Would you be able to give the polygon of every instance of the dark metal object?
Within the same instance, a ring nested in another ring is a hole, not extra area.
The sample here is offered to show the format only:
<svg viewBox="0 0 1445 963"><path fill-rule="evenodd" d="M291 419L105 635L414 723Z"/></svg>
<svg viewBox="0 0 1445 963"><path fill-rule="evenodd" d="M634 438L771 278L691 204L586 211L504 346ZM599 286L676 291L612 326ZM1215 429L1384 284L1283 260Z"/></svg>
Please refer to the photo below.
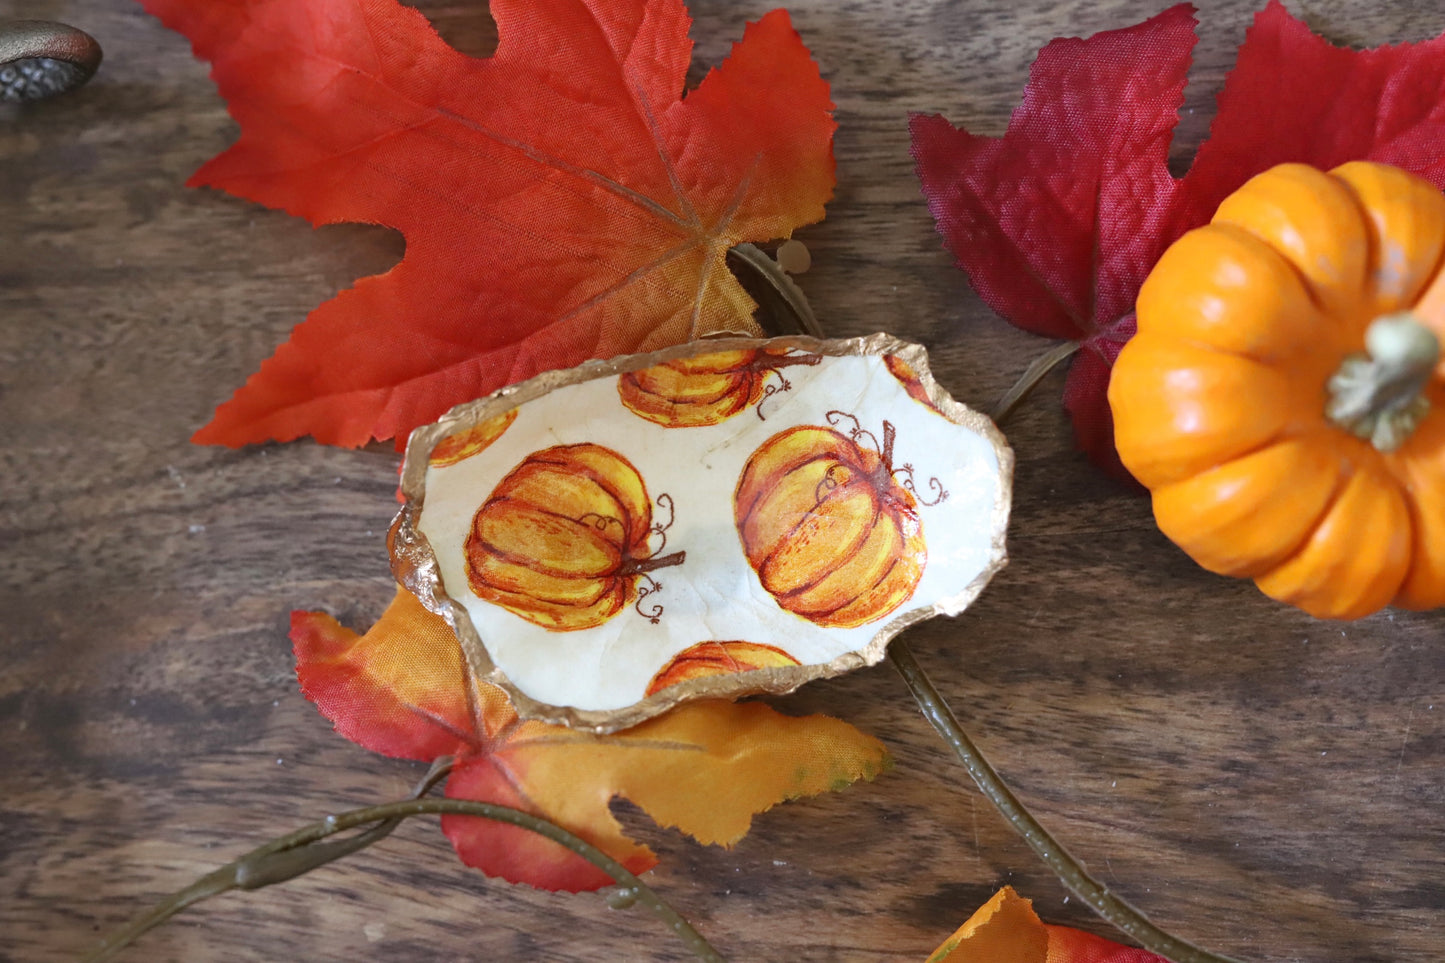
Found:
<svg viewBox="0 0 1445 963"><path fill-rule="evenodd" d="M81 86L95 73L102 59L102 52L98 43L85 32L61 23L33 20L0 21L0 101L27 101L43 99Z"/></svg>
<svg viewBox="0 0 1445 963"><path fill-rule="evenodd" d="M751 243L741 243L727 252L728 265L748 293L759 305L757 320L768 337L796 334L804 334L821 340L827 338L802 291L773 257Z"/></svg>

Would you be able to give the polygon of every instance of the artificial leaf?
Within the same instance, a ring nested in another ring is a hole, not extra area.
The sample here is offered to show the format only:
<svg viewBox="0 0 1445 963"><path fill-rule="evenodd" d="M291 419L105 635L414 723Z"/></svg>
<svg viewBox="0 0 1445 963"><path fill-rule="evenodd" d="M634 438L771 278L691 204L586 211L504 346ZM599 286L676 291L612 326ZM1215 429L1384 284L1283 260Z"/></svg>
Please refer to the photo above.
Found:
<svg viewBox="0 0 1445 963"><path fill-rule="evenodd" d="M533 812L576 833L638 873L656 864L650 849L627 838L607 807L614 795L630 799L662 826L674 826L705 843L730 845L747 833L753 815L785 800L837 788L876 774L889 764L881 743L843 722L825 716L787 717L760 703L694 702L628 730L604 736L519 719L501 689L471 677L450 626L400 589L390 607L365 636L348 630L324 613L293 612L291 632L302 689L343 735L376 752L426 761L451 753L457 761L446 787L447 796L498 803ZM463 860L491 875L548 889L593 890L611 882L602 872L564 848L516 827L474 818L448 816L442 825Z"/></svg>
<svg viewBox="0 0 1445 963"><path fill-rule="evenodd" d="M941 116L915 115L910 122L915 162L925 196L945 243L989 306L1020 328L1048 337L1081 341L1083 347L1073 366L1065 394L1080 442L1095 460L1115 463L1117 475L1126 475L1113 452L1112 427L1104 394L1108 369L1123 342L1132 334L1132 301L1147 272L1177 230L1179 184L1167 169L1170 134L1176 122L1194 41L1192 8L1180 4L1141 24L1085 39L1056 40L1043 48L1033 66L1023 100L1001 138L980 137L954 127Z"/></svg>
<svg viewBox="0 0 1445 963"><path fill-rule="evenodd" d="M1220 202L1251 177L1282 162L1302 162L1326 170L1351 160L1368 159L1403 167L1445 188L1445 36L1416 43L1405 43L1358 51L1334 46L1314 33L1276 0L1271 0L1248 32L1220 98L1210 137L1201 147L1184 181L1194 208L1190 223L1207 221Z"/></svg>
<svg viewBox="0 0 1445 963"><path fill-rule="evenodd" d="M987 303L1016 326L1045 336L1082 342L1063 394L1080 445L1100 467L1126 478L1113 447L1113 425L1106 398L1109 373L1120 348L1134 333L1133 302L1140 285L1163 250L1184 232L1206 222L1219 202L1252 176L1282 161L1300 161L1326 167L1361 158L1398 164L1445 185L1445 38L1358 52L1331 46L1272 0L1250 29L1224 91L1208 139L1184 179L1172 178L1165 163L1193 42L1191 6L1179 5L1142 24L1080 40L1056 40L1040 51L1021 105L1001 139L976 137L935 116L912 117L913 151L925 196L946 244Z"/></svg>
<svg viewBox="0 0 1445 963"><path fill-rule="evenodd" d="M1077 929L1043 923L1032 909L1031 901L1018 896L1011 887L1005 887L997 893L931 955L925 963L1079 963L1169 963L1164 958L1140 949L1127 947Z"/></svg>
<svg viewBox="0 0 1445 963"><path fill-rule="evenodd" d="M477 60L447 47L421 14L392 0L141 0L146 8L191 40L241 128L240 140L190 179L322 223L350 221L388 225L403 232L408 247L400 264L321 305L194 438L197 442L233 445L312 434L322 442L350 446L406 434L457 404L544 370L573 366L589 358L648 350L718 332L755 333L752 302L725 266L725 252L736 243L786 237L795 227L819 220L834 183L829 90L783 10L750 25L726 61L683 98L690 53L689 20L681 0L492 0L499 41L494 57Z"/></svg>

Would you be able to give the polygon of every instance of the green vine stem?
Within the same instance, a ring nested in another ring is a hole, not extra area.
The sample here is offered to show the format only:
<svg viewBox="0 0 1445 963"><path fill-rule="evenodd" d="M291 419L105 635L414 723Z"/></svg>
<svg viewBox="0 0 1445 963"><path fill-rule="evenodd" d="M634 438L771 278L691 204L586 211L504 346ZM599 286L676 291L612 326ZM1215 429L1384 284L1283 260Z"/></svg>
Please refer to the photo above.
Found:
<svg viewBox="0 0 1445 963"><path fill-rule="evenodd" d="M97 949L84 958L84 963L94 963L108 959L142 935L193 904L233 889L255 889L289 879L373 844L388 836L401 822L399 817L380 822L349 840L322 842L329 833L313 834L311 830L328 825L325 821L271 841L197 880L133 919L126 927L105 940ZM451 771L454 761L450 755L436 759L410 795L409 799L418 799L425 795Z"/></svg>
<svg viewBox="0 0 1445 963"><path fill-rule="evenodd" d="M768 335L799 333L822 339L826 336L803 291L783 269L775 259L753 244L743 243L729 249L728 257L733 266L748 268L746 279L757 283L748 286L751 294L760 301L766 301L765 312L760 320ZM1034 359L988 414L996 423L1005 420L1049 372L1076 354L1082 344L1076 341L1064 341L1056 344Z"/></svg>
<svg viewBox="0 0 1445 963"><path fill-rule="evenodd" d="M1035 358L1018 379L1000 399L989 413L992 420L999 423L1006 419L1048 373L1077 352L1081 345L1078 341L1065 341L1059 343Z"/></svg>
<svg viewBox="0 0 1445 963"><path fill-rule="evenodd" d="M888 657L912 693L922 713L958 757L984 796L990 801L1058 878L1096 913L1146 949L1177 963L1238 963L1230 959L1210 953L1157 927L1140 911L1110 891L1096 879L1049 834L1018 799L964 731L952 711L900 637L889 644Z"/></svg>
<svg viewBox="0 0 1445 963"><path fill-rule="evenodd" d="M406 818L422 815L461 815L491 819L523 828L560 844L608 874L618 886L608 903L618 909L640 902L662 920L700 960L724 963L724 959L681 915L624 866L578 836L542 818L507 807L470 800L422 797L451 770L451 757L440 758L408 799L336 814L271 841L197 880L136 918L84 959L84 963L95 963L112 958L120 949L190 905L233 889L252 890L288 880L381 840ZM369 830L344 841L325 841L330 835L370 825Z"/></svg>

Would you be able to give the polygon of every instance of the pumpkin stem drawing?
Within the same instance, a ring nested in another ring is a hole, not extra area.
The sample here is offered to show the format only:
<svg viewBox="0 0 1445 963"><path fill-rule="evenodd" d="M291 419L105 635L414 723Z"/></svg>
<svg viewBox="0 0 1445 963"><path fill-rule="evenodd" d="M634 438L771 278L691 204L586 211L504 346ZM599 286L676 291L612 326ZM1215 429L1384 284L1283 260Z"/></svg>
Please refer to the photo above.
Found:
<svg viewBox="0 0 1445 963"><path fill-rule="evenodd" d="M626 563L617 573L622 576L645 574L658 569L682 564L685 560L686 553L682 550L662 557L653 557L642 559L628 559Z"/></svg>
<svg viewBox="0 0 1445 963"><path fill-rule="evenodd" d="M705 427L719 424L753 405L763 420L761 405L766 399L792 387L780 369L795 366L816 366L822 357L815 354L792 354L790 348L762 348L722 351L678 359L621 375L618 381L618 392L624 406L644 419L667 428Z"/></svg>
<svg viewBox="0 0 1445 963"><path fill-rule="evenodd" d="M761 383L765 382L761 396L757 400L754 410L761 422L766 420L763 411L763 404L776 393L789 391L793 384L780 372L782 368L795 365L816 365L821 361L821 356L808 354L783 356L773 355L763 351L757 365ZM767 381L769 375L776 375L776 382Z"/></svg>
<svg viewBox="0 0 1445 963"><path fill-rule="evenodd" d="M917 588L927 557L917 500L910 489L899 483L892 461L896 430L892 423L884 421L882 443L851 414L832 410L825 415L830 425L852 421L847 435L831 427L799 425L769 438L749 457L734 493L735 520L746 556L764 588L783 609L824 627L850 628L876 621L901 606Z"/></svg>
<svg viewBox="0 0 1445 963"><path fill-rule="evenodd" d="M935 477L929 479L929 487L937 492L931 500L924 500L917 492L914 475L914 466L906 463L896 468L892 465L896 433L896 427L888 420L883 420L883 438L880 446L877 437L872 432L862 428L859 419L852 414L838 410L826 412L828 423L835 426L844 419L851 421L853 426L848 433L855 442L862 441L865 437L879 454L881 461L876 471L879 476L873 480L880 489L885 487L885 479L896 481L924 507L932 507L947 499L949 493L943 487L941 482Z"/></svg>
<svg viewBox="0 0 1445 963"><path fill-rule="evenodd" d="M662 587L649 573L685 562L685 551L659 555L662 545L652 548L651 541L672 525L673 500L664 492L657 501L670 512L666 524L654 524L649 496L639 472L623 455L603 446L587 443L552 447L529 455L499 483L474 517L464 548L468 580L474 594L532 623L557 632L595 628ZM647 612L638 606L637 612L656 624L663 608L655 604Z"/></svg>

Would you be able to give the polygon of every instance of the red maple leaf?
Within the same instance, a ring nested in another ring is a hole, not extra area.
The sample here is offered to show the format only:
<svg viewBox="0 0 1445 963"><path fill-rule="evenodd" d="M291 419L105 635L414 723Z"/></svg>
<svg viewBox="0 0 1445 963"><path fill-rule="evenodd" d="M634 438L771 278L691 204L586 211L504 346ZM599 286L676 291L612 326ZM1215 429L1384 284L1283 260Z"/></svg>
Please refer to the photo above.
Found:
<svg viewBox="0 0 1445 963"><path fill-rule="evenodd" d="M1400 166L1445 188L1445 37L1358 51L1337 47L1311 32L1276 0L1271 0L1249 31L1219 100L1209 139L1200 148L1184 182L1193 208L1188 218L1191 227L1208 219L1220 202L1253 175L1281 163L1300 161L1326 170L1352 160L1366 159Z"/></svg>
<svg viewBox="0 0 1445 963"><path fill-rule="evenodd" d="M238 143L200 168L189 183L216 187L321 224L347 221L386 224L406 235L404 260L318 307L193 440L230 445L311 435L324 442L350 446L405 434L457 404L547 369L668 345L719 331L754 332L753 304L725 267L725 252L736 243L786 237L795 227L821 219L834 183L830 91L782 10L751 24L726 61L683 98L690 56L689 19L680 0L492 0L500 40L494 57L474 59L447 47L421 14L392 0L141 0L147 9L190 39L242 129Z"/></svg>
<svg viewBox="0 0 1445 963"><path fill-rule="evenodd" d="M502 689L472 677L449 625L400 588L389 608L365 635L348 630L324 613L293 612L291 630L301 688L345 737L385 755L429 761L448 754L456 758L445 789L448 797L496 803L532 813L572 831L639 874L657 863L651 850L627 837L607 807L614 796L626 796L663 826L675 826L704 843L730 845L746 833L753 815L787 799L824 792L875 775L890 763L882 744L844 722L826 716L788 717L758 702L693 701L632 728L605 736L519 719ZM517 827L472 817L445 816L441 825L464 862L494 876L553 890L594 890L611 882L602 871L564 847Z"/></svg>
<svg viewBox="0 0 1445 963"><path fill-rule="evenodd" d="M1255 174L1285 160L1330 167L1356 158L1392 162L1445 183L1445 38L1360 52L1331 46L1272 0L1249 31L1219 103L1211 134L1185 178L1173 178L1166 164L1194 41L1193 7L1183 3L1137 25L1083 39L1054 40L1040 51L1020 105L1002 138L977 137L935 115L912 116L913 152L922 188L946 245L983 299L1009 322L1038 335L1081 343L1063 393L1080 447L1105 471L1128 479L1113 447L1113 420L1105 397L1113 361L1134 330L1133 304L1139 287L1164 249L1186 231L1207 221L1220 201Z"/></svg>

